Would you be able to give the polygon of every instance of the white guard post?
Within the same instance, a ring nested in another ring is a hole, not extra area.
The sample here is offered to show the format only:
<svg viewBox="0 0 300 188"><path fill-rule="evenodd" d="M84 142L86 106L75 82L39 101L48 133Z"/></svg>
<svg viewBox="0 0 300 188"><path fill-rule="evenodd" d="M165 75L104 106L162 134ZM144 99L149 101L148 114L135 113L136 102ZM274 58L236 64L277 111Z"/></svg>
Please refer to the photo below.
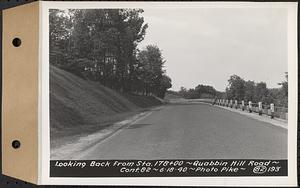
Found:
<svg viewBox="0 0 300 188"><path fill-rule="evenodd" d="M260 102L259 101L258 106L259 115L262 115L262 102Z"/></svg>
<svg viewBox="0 0 300 188"><path fill-rule="evenodd" d="M242 101L242 111L244 111L245 107L245 103L243 99Z"/></svg>
<svg viewBox="0 0 300 188"><path fill-rule="evenodd" d="M249 110L249 112L252 113L252 103L253 102L249 101L249 106L248 104Z"/></svg>
<svg viewBox="0 0 300 188"><path fill-rule="evenodd" d="M270 105L271 115L272 120L274 118L275 108L274 104L272 102Z"/></svg>

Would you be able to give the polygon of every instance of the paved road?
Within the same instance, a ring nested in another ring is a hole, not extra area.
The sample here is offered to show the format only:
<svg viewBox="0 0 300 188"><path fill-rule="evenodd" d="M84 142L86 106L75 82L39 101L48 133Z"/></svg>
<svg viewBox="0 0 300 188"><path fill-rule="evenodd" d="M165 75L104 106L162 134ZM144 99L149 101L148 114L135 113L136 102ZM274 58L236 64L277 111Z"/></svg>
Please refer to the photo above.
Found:
<svg viewBox="0 0 300 188"><path fill-rule="evenodd" d="M94 146L83 159L158 159L241 159L287 159L287 130L283 128L277 127L268 123L262 122L240 114L206 104L171 104L165 106L159 110L153 111L150 115L126 128L98 144Z"/></svg>

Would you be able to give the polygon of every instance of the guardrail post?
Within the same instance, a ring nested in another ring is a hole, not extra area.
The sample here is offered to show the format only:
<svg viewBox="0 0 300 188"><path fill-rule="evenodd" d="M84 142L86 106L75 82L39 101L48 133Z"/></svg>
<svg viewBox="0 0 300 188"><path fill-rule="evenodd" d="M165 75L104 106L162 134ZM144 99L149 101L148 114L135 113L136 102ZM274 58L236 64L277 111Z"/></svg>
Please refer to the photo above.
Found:
<svg viewBox="0 0 300 188"><path fill-rule="evenodd" d="M274 104L272 102L270 105L271 115L271 119L273 119L274 118L275 108Z"/></svg>
<svg viewBox="0 0 300 188"><path fill-rule="evenodd" d="M235 100L235 107L237 110L238 106L238 102L239 101Z"/></svg>
<svg viewBox="0 0 300 188"><path fill-rule="evenodd" d="M245 103L243 99L242 101L242 111L244 111L245 107Z"/></svg>
<svg viewBox="0 0 300 188"><path fill-rule="evenodd" d="M259 115L262 115L262 102L258 102L258 107Z"/></svg>
<svg viewBox="0 0 300 188"><path fill-rule="evenodd" d="M250 100L248 104L249 109L249 113L252 113L252 102Z"/></svg>

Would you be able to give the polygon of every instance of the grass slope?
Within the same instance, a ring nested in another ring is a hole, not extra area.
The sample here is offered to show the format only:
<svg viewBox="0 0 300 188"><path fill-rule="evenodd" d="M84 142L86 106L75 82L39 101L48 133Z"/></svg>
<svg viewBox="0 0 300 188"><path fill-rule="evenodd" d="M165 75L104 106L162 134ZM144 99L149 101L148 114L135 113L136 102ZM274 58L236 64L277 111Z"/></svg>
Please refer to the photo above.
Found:
<svg viewBox="0 0 300 188"><path fill-rule="evenodd" d="M77 76L53 66L50 66L50 115L51 147L55 147L57 144L56 140L70 136L88 134L104 128L114 123L143 110L145 108L152 106L161 104L161 102L152 97L148 97L128 94L124 95L95 82L85 80Z"/></svg>
<svg viewBox="0 0 300 188"><path fill-rule="evenodd" d="M168 100L173 99L179 99L184 98L180 96L171 92L169 92L167 91L164 99Z"/></svg>

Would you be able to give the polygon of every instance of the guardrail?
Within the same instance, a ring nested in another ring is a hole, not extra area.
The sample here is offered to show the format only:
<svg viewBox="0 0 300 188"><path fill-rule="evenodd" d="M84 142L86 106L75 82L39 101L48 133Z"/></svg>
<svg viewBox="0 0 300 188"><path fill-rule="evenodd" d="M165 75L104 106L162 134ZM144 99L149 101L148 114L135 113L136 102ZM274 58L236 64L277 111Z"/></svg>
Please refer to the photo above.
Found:
<svg viewBox="0 0 300 188"><path fill-rule="evenodd" d="M257 114L262 115L264 114L269 116L273 119L274 118L278 118L287 120L288 118L288 108L277 106L276 107L273 103L269 104L264 104L261 102L256 103L252 103L252 101L247 101L247 102L243 100L241 101L225 99L217 99L212 103L215 105L217 105L231 108L240 109L243 111L247 111L250 113L259 113Z"/></svg>

